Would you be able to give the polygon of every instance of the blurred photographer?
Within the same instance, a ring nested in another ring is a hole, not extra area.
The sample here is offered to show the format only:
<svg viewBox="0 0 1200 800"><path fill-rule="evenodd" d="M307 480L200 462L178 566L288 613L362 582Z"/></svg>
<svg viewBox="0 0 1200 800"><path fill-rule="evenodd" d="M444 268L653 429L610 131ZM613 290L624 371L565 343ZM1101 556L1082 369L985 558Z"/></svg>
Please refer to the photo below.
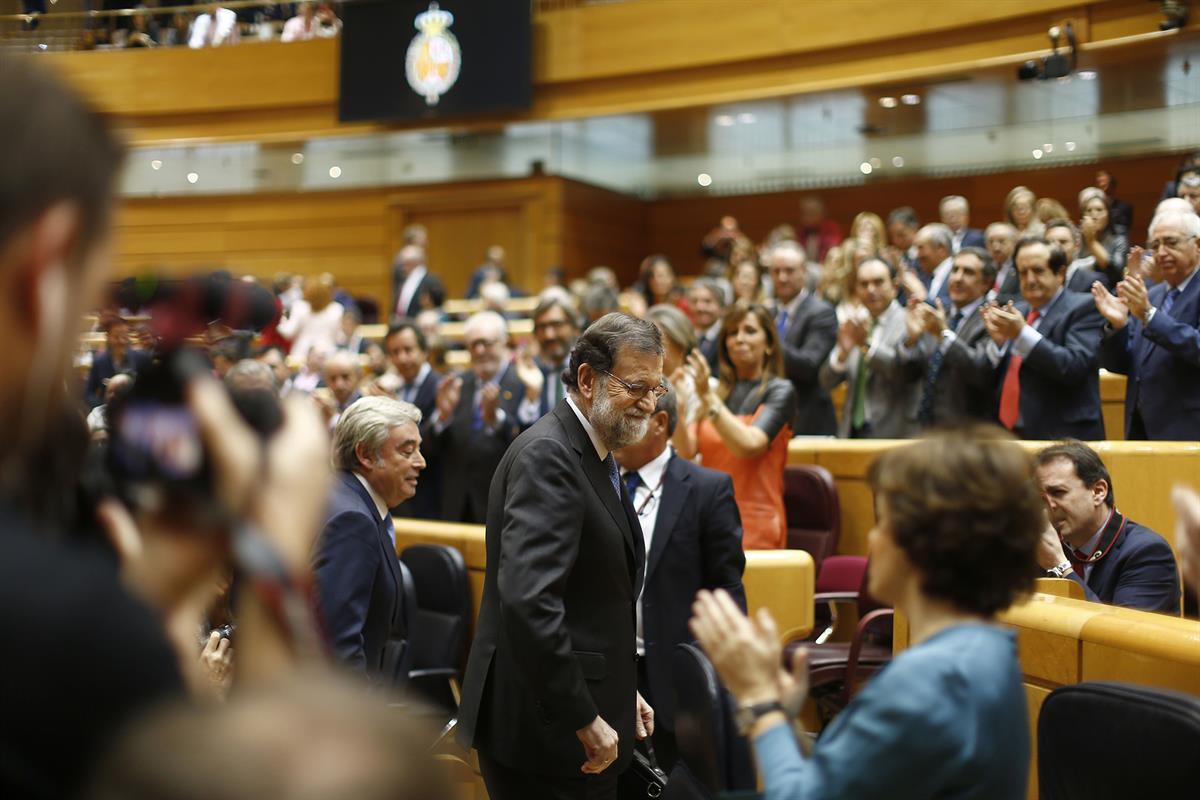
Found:
<svg viewBox="0 0 1200 800"><path fill-rule="evenodd" d="M129 547L141 546L140 561L129 562L120 577L107 562L69 541L66 532L21 510L20 500L40 491L46 477L28 464L65 403L68 369L84 309L94 307L108 272L111 196L123 153L102 119L52 76L28 60L0 54L0 343L0 522L0 636L7 644L0 696L0 796L30 798L76 795L101 746L137 715L161 699L183 693L180 665L170 646L161 609L211 579L213 566L229 561L232 539L259 557L239 604L239 683L272 678L295 660L302 623L289 624L266 599L306 585L311 544L330 476L312 465L328 463L326 437L307 402L285 404L281 430L265 443L240 418L223 388L209 377L188 383L185 395L206 451L212 479L211 503L225 522L178 519L165 508L153 516L153 529L134 530L133 517L106 521Z"/></svg>

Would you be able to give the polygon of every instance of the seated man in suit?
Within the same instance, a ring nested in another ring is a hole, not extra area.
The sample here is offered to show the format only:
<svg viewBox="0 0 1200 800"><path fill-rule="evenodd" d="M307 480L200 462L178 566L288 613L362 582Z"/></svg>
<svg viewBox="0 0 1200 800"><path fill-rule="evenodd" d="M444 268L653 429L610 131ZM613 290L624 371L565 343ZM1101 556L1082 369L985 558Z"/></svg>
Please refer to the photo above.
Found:
<svg viewBox="0 0 1200 800"><path fill-rule="evenodd" d="M988 357L986 345L990 340L982 317L982 307L995 278L995 268L988 252L976 247L964 247L955 255L949 282L951 306L947 308L911 300L907 312L907 339L901 353L907 358L917 357L912 347L923 333L934 337L936 344L921 364L924 376L917 420L924 426L994 418L993 402L994 368Z"/></svg>
<svg viewBox="0 0 1200 800"><path fill-rule="evenodd" d="M655 711L656 723L652 740L660 766L669 773L678 756L674 736L674 698L671 675L672 652L677 644L694 641L688 627L693 599L700 589L725 588L745 612L745 599L742 578L745 564L740 517L734 498L732 480L727 474L699 466L674 454L669 444L678 420L677 397L673 388L658 400L646 434L639 442L614 452L639 521L647 555L644 583L637 607L637 650L639 657L639 691Z"/></svg>
<svg viewBox="0 0 1200 800"><path fill-rule="evenodd" d="M1093 284L1097 281L1110 288L1107 276L1094 270L1095 262L1093 255L1079 258L1081 242L1081 233L1073 223L1065 219L1053 219L1046 224L1044 236L1051 245L1063 250L1067 261L1067 267L1064 280L1067 290L1077 292L1090 292Z"/></svg>
<svg viewBox="0 0 1200 800"><path fill-rule="evenodd" d="M1102 320L1090 296L1066 290L1064 281L1067 263L1065 254L1040 237L1026 237L1019 242L1015 256L1023 299L1014 305L984 307L984 321L992 341L987 347L990 359L997 368L996 387L1000 423L1023 438L1101 440L1105 438L1099 398L1098 353Z"/></svg>
<svg viewBox="0 0 1200 800"><path fill-rule="evenodd" d="M515 363L526 390L517 412L523 430L529 427L551 410L566 396L566 389L561 377L569 355L581 331L582 321L569 294L560 288L553 287L543 292L533 313L534 335L537 344L536 355L522 353Z"/></svg>
<svg viewBox="0 0 1200 800"><path fill-rule="evenodd" d="M398 253L393 269L393 289L392 316L414 319L422 310L440 308L445 300L445 291L439 278L428 271L425 261L426 255L424 247L414 244L406 244Z"/></svg>
<svg viewBox="0 0 1200 800"><path fill-rule="evenodd" d="M1111 478L1098 454L1082 442L1068 441L1043 449L1038 455L1037 477L1047 506L1050 524L1038 549L1038 565L1056 577L1066 577L1083 586L1088 600L1146 610L1179 614L1180 595L1179 580L1173 551L1163 537L1125 517L1116 509Z"/></svg>
<svg viewBox="0 0 1200 800"><path fill-rule="evenodd" d="M1016 229L1006 222L994 222L987 227L985 236L986 248L996 269L996 277L993 289L988 298L1003 305L1020 299L1019 281L1013 259L1017 238Z"/></svg>
<svg viewBox="0 0 1200 800"><path fill-rule="evenodd" d="M389 683L392 677L383 675L384 655L401 610L402 592L392 522L388 509L413 496L424 461L421 454L420 413L413 405L384 397L366 397L357 402L342 415L334 432L333 461L338 471L325 522L315 547L314 578L320 606L336 658L374 683Z"/></svg>
<svg viewBox="0 0 1200 800"><path fill-rule="evenodd" d="M1200 440L1200 280L1194 279L1200 259L1200 217L1192 213L1166 212L1155 217L1150 226L1151 243L1162 282L1148 289L1141 278L1133 274L1118 284L1116 297L1101 289L1092 289L1096 306L1107 322L1101 353L1101 364L1111 371L1128 375L1125 423L1126 439Z"/></svg>
<svg viewBox="0 0 1200 800"><path fill-rule="evenodd" d="M953 247L953 252L957 253L967 247L983 247L985 243L983 232L978 229L969 227L970 215L969 203L966 198L958 195L950 195L942 198L939 204L939 212L942 223L949 227L952 233Z"/></svg>
<svg viewBox="0 0 1200 800"><path fill-rule="evenodd" d="M509 444L520 431L517 409L526 390L511 360L506 321L494 311L480 311L465 322L464 334L471 361L469 370L444 378L438 387L434 413L424 427L429 451L439 464L444 478L441 499L442 518L447 521L483 523L486 515L488 489L494 472Z"/></svg>
<svg viewBox="0 0 1200 800"><path fill-rule="evenodd" d="M821 385L828 391L844 381L849 384L838 436L845 438L908 438L917 431L917 409L921 387L922 363L929 355L932 344L927 336L914 343L915 357L903 358L899 350L907 333L905 310L896 301L895 271L884 261L872 257L858 266L855 296L867 312L866 318L855 316L844 321L838 331L837 344L820 371Z"/></svg>
<svg viewBox="0 0 1200 800"><path fill-rule="evenodd" d="M833 347L837 336L837 317L833 308L813 292L806 288L805 254L795 242L781 242L769 251L767 260L776 300L775 317L777 329L782 345L785 377L792 382L796 395L796 414L791 426L795 435L833 435L836 431L836 418L828 390L821 385L818 373Z"/></svg>

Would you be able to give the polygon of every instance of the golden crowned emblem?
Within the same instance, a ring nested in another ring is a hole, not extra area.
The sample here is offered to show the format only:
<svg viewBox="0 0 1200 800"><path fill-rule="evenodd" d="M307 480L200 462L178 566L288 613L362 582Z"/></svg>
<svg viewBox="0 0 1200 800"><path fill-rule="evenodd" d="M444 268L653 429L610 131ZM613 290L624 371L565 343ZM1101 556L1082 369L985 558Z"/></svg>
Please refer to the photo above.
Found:
<svg viewBox="0 0 1200 800"><path fill-rule="evenodd" d="M449 30L455 19L451 13L440 8L438 2L431 2L427 11L416 16L414 24L419 32L409 45L406 56L406 74L409 85L418 94L424 97L428 106L436 105L441 97L453 87L459 75L461 63L461 51L457 39Z"/></svg>

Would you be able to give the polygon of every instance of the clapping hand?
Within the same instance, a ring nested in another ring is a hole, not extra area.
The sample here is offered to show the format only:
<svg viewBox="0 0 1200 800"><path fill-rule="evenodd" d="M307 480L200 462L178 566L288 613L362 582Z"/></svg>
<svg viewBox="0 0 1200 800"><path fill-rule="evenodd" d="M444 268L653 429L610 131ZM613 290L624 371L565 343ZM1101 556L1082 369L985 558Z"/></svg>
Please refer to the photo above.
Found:
<svg viewBox="0 0 1200 800"><path fill-rule="evenodd" d="M1024 319L1011 302L1002 307L994 304L985 307L984 312L985 325L989 334L997 344L1002 344L1017 337L1025 325Z"/></svg>
<svg viewBox="0 0 1200 800"><path fill-rule="evenodd" d="M719 589L714 592L701 590L695 598L690 628L727 687L741 705L781 699L780 672L782 649L776 624L767 609L760 609L753 620L744 615L726 591Z"/></svg>
<svg viewBox="0 0 1200 800"><path fill-rule="evenodd" d="M1128 323L1129 309L1124 301L1118 297L1111 294L1098 280L1092 284L1091 291L1096 307L1099 312L1114 330L1121 330Z"/></svg>
<svg viewBox="0 0 1200 800"><path fill-rule="evenodd" d="M1147 289L1141 277L1129 275L1117 285L1117 295L1124 303L1130 313L1145 323L1150 307Z"/></svg>
<svg viewBox="0 0 1200 800"><path fill-rule="evenodd" d="M843 362L853 349L865 345L868 337L868 329L865 323L855 317L849 317L839 325L837 341L840 355Z"/></svg>
<svg viewBox="0 0 1200 800"><path fill-rule="evenodd" d="M451 375L442 380L438 387L436 397L436 410L441 421L447 423L452 420L461 398L462 378L457 375Z"/></svg>
<svg viewBox="0 0 1200 800"><path fill-rule="evenodd" d="M489 428L494 428L497 422L497 413L499 405L500 391L499 383L488 383L480 390L480 402L482 419Z"/></svg>
<svg viewBox="0 0 1200 800"><path fill-rule="evenodd" d="M545 381L545 376L534 360L534 354L532 346L526 346L519 351L514 363L518 377L525 386L526 399L532 402L536 402L540 400Z"/></svg>
<svg viewBox="0 0 1200 800"><path fill-rule="evenodd" d="M915 298L922 302L927 299L928 293L926 288L918 276L910 268L903 267L899 270L898 277L899 286L906 291L910 298Z"/></svg>
<svg viewBox="0 0 1200 800"><path fill-rule="evenodd" d="M924 332L926 323L924 313L921 307L926 304L910 296L907 306L905 318L906 336L906 343L908 347L912 347Z"/></svg>
<svg viewBox="0 0 1200 800"><path fill-rule="evenodd" d="M1194 490L1177 485L1172 494L1172 501L1177 514L1176 545L1181 569L1185 581L1195 590L1200 589L1200 498Z"/></svg>

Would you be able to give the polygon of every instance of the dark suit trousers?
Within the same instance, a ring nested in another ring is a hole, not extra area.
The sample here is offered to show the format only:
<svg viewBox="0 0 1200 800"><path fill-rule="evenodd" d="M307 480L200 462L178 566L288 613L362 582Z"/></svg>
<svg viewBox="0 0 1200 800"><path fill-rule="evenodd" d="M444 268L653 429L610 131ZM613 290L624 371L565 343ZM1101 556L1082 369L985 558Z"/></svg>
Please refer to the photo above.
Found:
<svg viewBox="0 0 1200 800"><path fill-rule="evenodd" d="M651 737L651 741L658 767L669 775L678 759L678 749L673 731L669 731L656 720L655 729ZM645 657L639 657L638 662L638 691L652 708L657 708L657 702L650 690ZM639 749L645 750L638 744Z"/></svg>
<svg viewBox="0 0 1200 800"><path fill-rule="evenodd" d="M598 775L586 775L580 772L578 777L566 777L538 775L523 772L497 762L482 751L477 751L481 774L484 780L490 800L617 800L617 773L611 768Z"/></svg>

